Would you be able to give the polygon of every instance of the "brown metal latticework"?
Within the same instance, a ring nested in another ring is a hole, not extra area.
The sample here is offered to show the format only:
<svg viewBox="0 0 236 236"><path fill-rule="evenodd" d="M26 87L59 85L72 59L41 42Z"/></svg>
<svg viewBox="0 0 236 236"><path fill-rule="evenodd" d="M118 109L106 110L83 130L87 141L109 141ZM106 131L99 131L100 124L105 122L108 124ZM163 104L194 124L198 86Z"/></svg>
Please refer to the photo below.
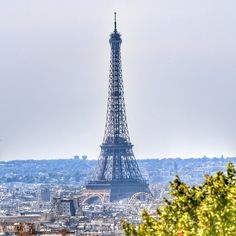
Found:
<svg viewBox="0 0 236 236"><path fill-rule="evenodd" d="M148 184L146 182L143 178L136 161L132 149L133 145L131 144L128 129L126 115L124 96L121 62L121 53L120 49L122 40L120 33L117 32L116 21L116 14L115 17L115 25L113 33L110 36L109 42L111 47L110 72L107 112L105 132L103 142L101 146L101 152L96 167L94 176L92 181L90 181L86 187L88 189L111 189L111 200L116 200L128 197L137 192L149 192Z"/></svg>

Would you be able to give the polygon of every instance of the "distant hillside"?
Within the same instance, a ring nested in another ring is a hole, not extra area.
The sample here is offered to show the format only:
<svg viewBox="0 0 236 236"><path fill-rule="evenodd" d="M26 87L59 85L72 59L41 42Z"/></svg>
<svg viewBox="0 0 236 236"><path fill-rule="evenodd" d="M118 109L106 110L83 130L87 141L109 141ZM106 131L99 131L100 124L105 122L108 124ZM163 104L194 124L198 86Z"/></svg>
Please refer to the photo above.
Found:
<svg viewBox="0 0 236 236"><path fill-rule="evenodd" d="M32 183L39 183L70 184L74 184L83 185L91 176L96 164L95 160L65 159L59 159L55 160L19 160L4 162L0 162L0 183L11 183L15 182ZM163 184L167 183L174 178L175 175L179 175L184 181L190 184L198 183L203 181L204 174L212 174L220 170L225 171L228 162L233 162L236 166L236 158L194 158L186 159L176 158L170 159L152 159L138 160L138 163L145 178L149 180L149 183L153 184L158 183Z"/></svg>

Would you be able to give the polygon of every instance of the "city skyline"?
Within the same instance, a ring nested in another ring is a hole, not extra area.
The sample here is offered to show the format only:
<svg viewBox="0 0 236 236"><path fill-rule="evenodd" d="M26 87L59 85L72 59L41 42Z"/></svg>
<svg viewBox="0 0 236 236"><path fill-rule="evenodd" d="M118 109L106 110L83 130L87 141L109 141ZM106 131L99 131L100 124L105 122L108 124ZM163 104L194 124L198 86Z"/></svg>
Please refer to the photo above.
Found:
<svg viewBox="0 0 236 236"><path fill-rule="evenodd" d="M105 125L107 90L109 75L109 47L107 39L113 26L113 12L117 11L118 27L123 39L121 50L123 61L123 74L128 124L131 138L137 158L185 157L214 156L236 156L236 132L234 103L236 96L234 91L236 70L235 48L236 31L234 27L235 19L233 1L222 3L215 1L179 1L149 1L145 4L138 0L135 4L120 1L119 3L102 1L98 3L86 3L82 1L36 1L27 5L27 1L7 3L1 3L0 14L1 69L0 74L1 85L0 92L1 105L0 132L0 160L21 159L42 159L68 157L78 154L86 154L93 159L97 159Z"/></svg>

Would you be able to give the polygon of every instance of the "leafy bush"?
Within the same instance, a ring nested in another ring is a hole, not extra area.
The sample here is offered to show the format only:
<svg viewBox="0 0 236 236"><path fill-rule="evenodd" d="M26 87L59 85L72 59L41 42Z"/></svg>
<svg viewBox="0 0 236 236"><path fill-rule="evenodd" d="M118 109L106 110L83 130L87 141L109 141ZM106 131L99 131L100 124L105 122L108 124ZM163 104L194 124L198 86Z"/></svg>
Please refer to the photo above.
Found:
<svg viewBox="0 0 236 236"><path fill-rule="evenodd" d="M138 226L122 221L122 224L126 235L141 236L174 236L178 235L183 236L236 236L236 170L231 162L228 165L226 174L220 171L213 176L205 175L205 181L202 185L190 187L179 179L177 175L174 181L170 183L170 194L173 198L170 200L165 199L165 204L158 208L155 216L152 216L145 210L142 215L142 223Z"/></svg>

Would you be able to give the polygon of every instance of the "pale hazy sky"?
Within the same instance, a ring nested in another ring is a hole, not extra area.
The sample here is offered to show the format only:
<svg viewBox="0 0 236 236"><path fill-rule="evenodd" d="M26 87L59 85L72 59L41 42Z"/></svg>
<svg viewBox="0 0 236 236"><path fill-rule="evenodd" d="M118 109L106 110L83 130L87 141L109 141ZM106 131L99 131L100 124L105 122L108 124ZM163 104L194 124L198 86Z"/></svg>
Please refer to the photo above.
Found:
<svg viewBox="0 0 236 236"><path fill-rule="evenodd" d="M113 29L113 11L117 12L118 30L122 35L122 58L127 114L130 136L134 145L134 151L137 158L165 157L218 156L236 156L236 27L235 0L186 0L120 1L40 0L6 0L0 2L0 148L0 159L56 158L87 154L91 158L97 158L99 154L105 126L106 105L108 84L110 47L108 42L110 33Z"/></svg>

